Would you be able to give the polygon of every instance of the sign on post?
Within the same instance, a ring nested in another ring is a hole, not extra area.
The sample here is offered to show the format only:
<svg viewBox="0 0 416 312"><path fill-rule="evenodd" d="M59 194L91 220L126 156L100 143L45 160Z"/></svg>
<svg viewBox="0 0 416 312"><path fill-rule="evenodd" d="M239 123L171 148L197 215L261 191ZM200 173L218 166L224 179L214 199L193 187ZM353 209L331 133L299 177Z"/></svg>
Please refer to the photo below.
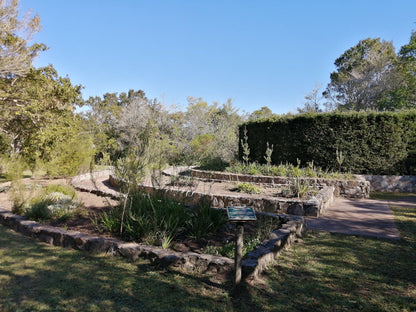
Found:
<svg viewBox="0 0 416 312"><path fill-rule="evenodd" d="M243 242L244 226L244 222L251 221L256 221L256 215L254 209L251 207L227 207L227 212L229 221L236 222L237 228L235 250L235 268L234 287L236 287L240 284L241 280L242 273L241 262L242 258Z"/></svg>
<svg viewBox="0 0 416 312"><path fill-rule="evenodd" d="M227 212L229 221L235 222L254 221L256 220L256 215L254 210L253 207L227 207Z"/></svg>

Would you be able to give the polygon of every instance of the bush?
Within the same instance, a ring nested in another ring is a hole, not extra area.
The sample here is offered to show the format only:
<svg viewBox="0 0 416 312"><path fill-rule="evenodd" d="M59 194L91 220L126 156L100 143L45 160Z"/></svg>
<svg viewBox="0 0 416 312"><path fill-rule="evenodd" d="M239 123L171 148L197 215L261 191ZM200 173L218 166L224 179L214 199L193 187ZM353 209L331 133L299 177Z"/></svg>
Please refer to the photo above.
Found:
<svg viewBox="0 0 416 312"><path fill-rule="evenodd" d="M262 187L246 182L242 182L244 183L237 183L236 191L251 194L260 194L262 189L260 188Z"/></svg>
<svg viewBox="0 0 416 312"><path fill-rule="evenodd" d="M312 177L332 179L352 179L355 177L350 173L326 172L319 167L315 167L313 163L309 163L307 167L304 168L300 167L300 163L296 166L289 164L281 164L277 166L273 165L269 166L266 164L262 164L254 163L246 164L242 162L238 162L224 169L226 172L242 174L264 175L275 176L298 177Z"/></svg>
<svg viewBox="0 0 416 312"><path fill-rule="evenodd" d="M126 239L152 243L161 243L180 236L193 237L199 238L209 233L214 232L226 222L226 217L223 212L211 208L209 204L204 202L195 207L189 207L172 199L161 196L144 194L138 192L134 192L125 200L128 202L122 202L117 206L102 215L101 220L101 227L105 230L115 233L119 233Z"/></svg>
<svg viewBox="0 0 416 312"><path fill-rule="evenodd" d="M57 185L50 185L42 190L35 191L33 188L27 189L27 187L21 186L20 194L21 196L19 200L14 202L13 212L24 215L31 220L43 221L58 220L66 220L71 218L80 213L80 204L75 200L76 196L75 190L71 186ZM32 192L36 191L37 195Z"/></svg>

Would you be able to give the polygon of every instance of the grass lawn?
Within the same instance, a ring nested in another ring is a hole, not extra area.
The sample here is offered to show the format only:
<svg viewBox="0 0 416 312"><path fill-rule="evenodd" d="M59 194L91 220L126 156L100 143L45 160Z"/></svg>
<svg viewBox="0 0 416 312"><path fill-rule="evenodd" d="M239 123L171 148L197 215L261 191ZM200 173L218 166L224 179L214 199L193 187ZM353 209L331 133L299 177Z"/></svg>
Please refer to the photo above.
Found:
<svg viewBox="0 0 416 312"><path fill-rule="evenodd" d="M308 233L301 241L283 254L275 265L266 271L264 281L243 288L239 295L232 295L230 284L213 280L196 272L186 272L158 270L143 260L131 264L124 259L93 255L69 249L58 248L31 240L0 225L0 311L217 311L404 311L416 311L416 208L404 207L392 207L402 237L400 241L317 232Z"/></svg>

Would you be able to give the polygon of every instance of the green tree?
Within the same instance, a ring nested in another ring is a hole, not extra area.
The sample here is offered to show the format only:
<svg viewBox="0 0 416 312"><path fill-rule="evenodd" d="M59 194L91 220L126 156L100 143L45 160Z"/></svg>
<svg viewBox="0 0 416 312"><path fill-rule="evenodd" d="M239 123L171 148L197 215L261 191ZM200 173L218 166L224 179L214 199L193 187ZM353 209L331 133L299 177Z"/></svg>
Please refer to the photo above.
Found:
<svg viewBox="0 0 416 312"><path fill-rule="evenodd" d="M189 97L187 109L184 115L184 121L182 129L183 147L183 152L189 164L199 164L203 165L215 163L219 165L225 163L235 160L238 149L238 125L243 121L243 117L238 114L238 110L233 105L230 98L227 102L221 105L217 103L209 104L200 98Z"/></svg>
<svg viewBox="0 0 416 312"><path fill-rule="evenodd" d="M130 148L138 144L152 144L154 148L161 149L159 155L166 155L166 161L170 160L172 152L172 145L170 141L174 131L174 127L170 113L164 105L155 99L151 100L146 97L144 92L140 90L139 91L129 90L118 95L117 93L108 93L104 94L103 98L97 97L92 97L86 102L92 109L87 115L89 120L91 129L95 139L95 143L98 159L107 157L109 161L113 162L128 155Z"/></svg>
<svg viewBox="0 0 416 312"><path fill-rule="evenodd" d="M38 52L46 49L45 45L36 43L29 46L28 43L34 34L40 30L40 20L38 14L33 17L29 14L19 20L18 0L0 1L0 128L1 154L11 156L17 156L27 162L32 168L40 161L51 169L53 163L60 164L58 169L54 169L54 174L65 175L74 173L79 165L88 159L92 145L81 126L80 117L74 113L75 107L83 104L80 85L73 85L68 77L60 77L52 65L40 68L34 68L32 62Z"/></svg>
<svg viewBox="0 0 416 312"><path fill-rule="evenodd" d="M271 109L266 106L264 106L259 109L252 112L249 116L249 120L255 120L272 117L274 115Z"/></svg>
<svg viewBox="0 0 416 312"><path fill-rule="evenodd" d="M32 60L39 52L46 49L46 45L35 43L29 46L28 43L32 38L40 29L40 19L38 15L31 16L28 12L23 18L19 18L18 0L9 0L11 1L0 0L0 78L15 78L24 76L28 73L32 66Z"/></svg>
<svg viewBox="0 0 416 312"><path fill-rule="evenodd" d="M411 108L416 108L416 32L413 30L408 44L402 46L398 54L398 58L397 65L398 69L402 75L399 87L391 95L391 101L398 103L397 106Z"/></svg>
<svg viewBox="0 0 416 312"><path fill-rule="evenodd" d="M73 86L68 78L59 77L55 69L50 64L50 66L37 69L31 68L25 77L19 77L18 79L8 78L3 78L0 91L1 103L0 129L8 139L12 153L20 154L32 162L43 154L43 146L38 146L39 138L45 133L45 129L59 121L68 120L74 118L75 105L82 105L81 91L81 86Z"/></svg>
<svg viewBox="0 0 416 312"><path fill-rule="evenodd" d="M329 103L335 103L335 107L345 110L387 110L397 108L397 103L385 100L400 87L402 80L402 76L396 65L397 61L396 54L392 43L382 40L378 38L374 39L369 38L361 41L356 45L344 52L335 62L337 70L330 75L331 80L326 89L324 94Z"/></svg>
<svg viewBox="0 0 416 312"><path fill-rule="evenodd" d="M131 102L141 103L148 100L142 90L129 90L128 92L116 93L106 93L101 97L97 96L91 97L84 103L91 108L87 114L90 130L94 138L94 144L96 147L96 156L97 160L108 157L110 161L114 161L126 154L126 142L124 142L122 137L131 136L136 127L137 121L126 127L126 124L120 125L120 120L125 119L131 116L128 111ZM123 127L128 133L123 134ZM123 114L128 116L123 116Z"/></svg>

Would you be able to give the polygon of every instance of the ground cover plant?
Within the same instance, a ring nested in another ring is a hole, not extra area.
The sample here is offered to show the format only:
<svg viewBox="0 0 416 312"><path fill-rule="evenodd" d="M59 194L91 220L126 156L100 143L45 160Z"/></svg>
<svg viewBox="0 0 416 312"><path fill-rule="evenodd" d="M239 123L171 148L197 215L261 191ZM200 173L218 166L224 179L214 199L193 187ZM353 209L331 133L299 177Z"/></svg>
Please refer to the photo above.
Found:
<svg viewBox="0 0 416 312"><path fill-rule="evenodd" d="M263 281L242 288L238 294L233 294L230 281L218 280L195 271L160 270L141 260L130 264L123 259L87 254L83 252L46 245L20 235L0 225L0 310L5 311L213 311L395 311L411 312L416 310L416 269L413 262L416 257L416 208L404 205L396 206L392 207L402 240L393 240L317 232L310 232L292 248L283 253L276 264L267 270Z"/></svg>
<svg viewBox="0 0 416 312"><path fill-rule="evenodd" d="M344 173L333 171L325 171L318 167L314 166L313 162L308 163L307 167L300 167L300 164L296 165L286 163L286 164L275 165L265 164L260 164L256 162L247 163L243 162L234 162L229 166L224 169L225 172L254 175L278 176L289 177L304 177L317 178L340 179L352 179L355 177L349 173Z"/></svg>
<svg viewBox="0 0 416 312"><path fill-rule="evenodd" d="M45 187L37 184L24 184L14 182L12 191L13 203L13 212L25 216L30 219L43 222L58 221L62 221L70 219L81 213L81 209L82 204L76 200L76 191L71 186L58 184L51 184Z"/></svg>

